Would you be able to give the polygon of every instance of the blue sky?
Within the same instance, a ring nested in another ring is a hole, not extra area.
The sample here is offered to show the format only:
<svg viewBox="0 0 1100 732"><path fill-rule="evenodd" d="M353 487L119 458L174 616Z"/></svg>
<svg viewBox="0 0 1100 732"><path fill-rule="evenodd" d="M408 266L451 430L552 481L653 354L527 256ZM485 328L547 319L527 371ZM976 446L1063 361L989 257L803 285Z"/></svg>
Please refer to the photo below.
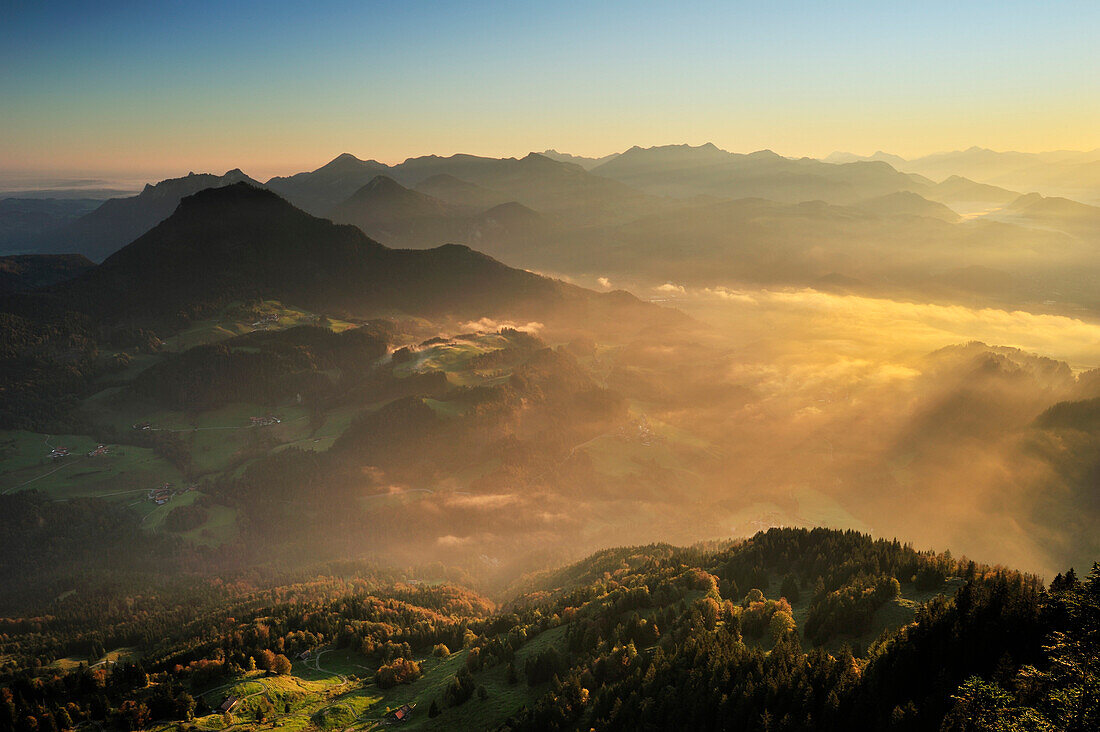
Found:
<svg viewBox="0 0 1100 732"><path fill-rule="evenodd" d="M425 153L515 155L548 147L594 155L638 145L710 141L737 152L768 148L791 155L884 149L906 155L977 145L1026 150L1100 147L1100 56L1094 49L1100 2L1013 2L531 3L341 2L337 3L171 2L48 3L7 1L0 18L0 169L90 173L218 171L237 166L261 176L316 166L343 151L390 162Z"/></svg>

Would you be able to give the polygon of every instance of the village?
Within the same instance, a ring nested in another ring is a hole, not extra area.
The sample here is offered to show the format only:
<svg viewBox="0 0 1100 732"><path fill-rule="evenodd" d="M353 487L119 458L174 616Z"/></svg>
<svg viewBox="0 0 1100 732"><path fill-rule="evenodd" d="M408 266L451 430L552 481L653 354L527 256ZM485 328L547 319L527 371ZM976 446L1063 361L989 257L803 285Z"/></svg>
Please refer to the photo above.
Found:
<svg viewBox="0 0 1100 732"><path fill-rule="evenodd" d="M147 496L148 500L159 506L167 503L173 498L197 489L197 485L193 483L177 488L171 483L166 482L160 486L149 490Z"/></svg>
<svg viewBox="0 0 1100 732"><path fill-rule="evenodd" d="M641 415L628 425L622 426L619 430L620 437L627 440L636 440L646 447L651 447L654 443L660 439L652 430L645 415Z"/></svg>
<svg viewBox="0 0 1100 732"><path fill-rule="evenodd" d="M57 446L59 447L53 447L48 455L49 459L56 460L70 456L71 452L69 447ZM87 457L99 457L109 454L109 448L103 444L99 444L97 447L87 453Z"/></svg>

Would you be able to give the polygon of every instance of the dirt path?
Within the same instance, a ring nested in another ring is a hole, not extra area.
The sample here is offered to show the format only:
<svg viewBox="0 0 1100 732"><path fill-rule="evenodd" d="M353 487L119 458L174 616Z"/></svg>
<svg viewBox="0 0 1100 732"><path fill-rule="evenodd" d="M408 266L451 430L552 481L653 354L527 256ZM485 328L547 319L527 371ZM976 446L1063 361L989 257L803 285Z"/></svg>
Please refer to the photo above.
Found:
<svg viewBox="0 0 1100 732"><path fill-rule="evenodd" d="M320 673L327 673L338 677L342 683L347 683L347 678L343 675L331 670L322 668L320 665L321 656L325 653L331 652L332 649L327 649L320 652L313 658L314 664L314 668Z"/></svg>
<svg viewBox="0 0 1100 732"><path fill-rule="evenodd" d="M6 495L15 491L31 483L46 477L78 463L84 459L84 455L73 460L69 460L62 458L62 463L59 467L30 479L22 483L6 489L0 494ZM45 435L44 443L52 450L54 447L50 441L52 437L51 435Z"/></svg>

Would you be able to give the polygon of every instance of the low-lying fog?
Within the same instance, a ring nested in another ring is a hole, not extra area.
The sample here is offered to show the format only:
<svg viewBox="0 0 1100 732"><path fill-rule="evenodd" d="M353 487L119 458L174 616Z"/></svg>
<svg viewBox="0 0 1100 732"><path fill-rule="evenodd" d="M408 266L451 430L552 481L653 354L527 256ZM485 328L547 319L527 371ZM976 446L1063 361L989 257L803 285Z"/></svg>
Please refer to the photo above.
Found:
<svg viewBox="0 0 1100 732"><path fill-rule="evenodd" d="M1036 420L1054 403L1100 396L1096 381L1079 375L1100 364L1100 324L1066 316L886 300L801 289L683 288L672 283L652 289L653 294L712 327L677 340L647 343L616 354L609 386L639 393L651 389L647 415L693 433L719 455L701 480L705 511L693 528L742 534L773 523L853 527L1051 575L1071 561L1084 562L1099 546L1091 523L1098 505L1094 444L1081 432Z"/></svg>

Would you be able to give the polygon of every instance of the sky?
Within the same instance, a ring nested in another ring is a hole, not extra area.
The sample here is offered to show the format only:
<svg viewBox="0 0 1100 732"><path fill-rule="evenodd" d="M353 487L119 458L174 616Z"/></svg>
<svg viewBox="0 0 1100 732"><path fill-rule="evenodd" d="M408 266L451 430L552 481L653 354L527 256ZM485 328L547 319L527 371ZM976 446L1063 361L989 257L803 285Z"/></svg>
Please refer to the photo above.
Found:
<svg viewBox="0 0 1100 732"><path fill-rule="evenodd" d="M85 2L0 0L0 172L36 175L163 176L240 167L257 178L315 168L344 151L389 163L424 154L521 155L550 148L594 157L638 145L711 142L738 153L768 148L785 155L823 156L837 149L866 154L881 149L908 157L973 146L1030 151L1100 148L1100 56L1094 49L1100 2L929 1L703 2L420 2L416 0L337 2Z"/></svg>

